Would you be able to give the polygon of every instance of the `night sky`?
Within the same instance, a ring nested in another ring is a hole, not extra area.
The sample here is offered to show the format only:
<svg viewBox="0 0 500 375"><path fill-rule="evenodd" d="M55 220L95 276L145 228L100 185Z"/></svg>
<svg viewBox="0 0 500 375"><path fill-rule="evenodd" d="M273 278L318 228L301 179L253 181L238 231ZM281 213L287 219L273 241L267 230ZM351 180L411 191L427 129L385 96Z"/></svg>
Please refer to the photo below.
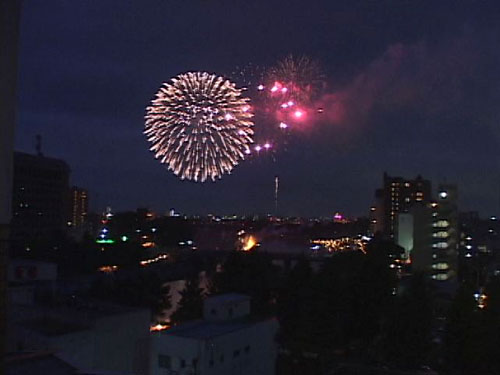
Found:
<svg viewBox="0 0 500 375"><path fill-rule="evenodd" d="M111 1L25 0L22 9L19 79L19 117L15 148L34 153L35 134L42 134L44 155L65 159L72 169L72 183L89 189L94 210L109 205L116 211L146 206L162 213L172 207L184 213L265 213L273 210L274 175L281 176L280 211L281 215L324 216L340 211L352 215L367 214L375 189L381 185L383 172L411 177L420 174L437 182L456 182L459 186L461 210L478 210L485 215L500 212L500 48L500 5L494 1L306 1L245 1L213 0ZM294 135L287 149L277 151L275 160L267 156L242 163L219 182L199 184L180 180L154 159L143 133L145 108L163 82L184 71L203 70L225 75L248 63L269 66L290 53L318 59L327 74L328 91L323 98L326 120Z"/></svg>

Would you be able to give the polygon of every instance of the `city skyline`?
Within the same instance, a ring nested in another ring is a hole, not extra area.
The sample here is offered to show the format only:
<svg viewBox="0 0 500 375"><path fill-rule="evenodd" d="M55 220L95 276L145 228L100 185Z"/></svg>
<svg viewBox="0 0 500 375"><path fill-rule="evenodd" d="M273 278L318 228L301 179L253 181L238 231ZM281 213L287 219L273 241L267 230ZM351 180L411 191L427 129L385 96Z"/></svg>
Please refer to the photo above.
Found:
<svg viewBox="0 0 500 375"><path fill-rule="evenodd" d="M494 48L500 34L495 21L500 7L485 1L480 8L470 3L451 6L451 1L438 4L395 5L390 9L383 5L345 6L326 3L304 7L298 2L276 8L269 4L254 3L232 8L227 2L200 3L196 6L168 3L155 3L147 9L140 2L128 2L119 7L100 2L89 4L32 1L23 3L20 37L19 108L16 150L34 153L35 135L42 134L44 155L66 160L72 169L71 183L88 189L93 210L109 205L118 211L144 206L164 213L172 207L187 214L215 212L220 214L265 213L274 210L274 181L277 174L280 179L280 215L330 216L337 210L352 215L366 215L374 199L373 191L381 185L383 171L412 179L419 174L433 182L433 188L443 181L458 184L461 210L479 210L483 216L498 212L500 193L500 173L497 153L499 134L496 126L500 53ZM190 70L205 70L229 76L237 67L250 63L267 67L290 53L310 56L320 62L326 72L328 91L323 98L327 120L291 137L287 148L278 150L275 157L266 156L243 162L229 175L214 183L198 184L180 181L154 159L143 133L145 108L161 84L177 74Z"/></svg>

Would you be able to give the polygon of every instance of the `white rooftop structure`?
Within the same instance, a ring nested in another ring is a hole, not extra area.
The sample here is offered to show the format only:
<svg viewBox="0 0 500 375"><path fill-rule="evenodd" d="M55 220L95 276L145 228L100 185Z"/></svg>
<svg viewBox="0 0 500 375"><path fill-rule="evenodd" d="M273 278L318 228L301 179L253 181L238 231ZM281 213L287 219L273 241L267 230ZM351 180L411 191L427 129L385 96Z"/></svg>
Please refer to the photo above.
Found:
<svg viewBox="0 0 500 375"><path fill-rule="evenodd" d="M152 335L151 352L150 374L169 374L173 375L194 374L200 375L249 374L274 374L277 350L275 339L278 327L277 319L255 319L250 316L250 297L239 294L225 294L207 298L204 304L204 318L177 326L165 331L156 332Z"/></svg>

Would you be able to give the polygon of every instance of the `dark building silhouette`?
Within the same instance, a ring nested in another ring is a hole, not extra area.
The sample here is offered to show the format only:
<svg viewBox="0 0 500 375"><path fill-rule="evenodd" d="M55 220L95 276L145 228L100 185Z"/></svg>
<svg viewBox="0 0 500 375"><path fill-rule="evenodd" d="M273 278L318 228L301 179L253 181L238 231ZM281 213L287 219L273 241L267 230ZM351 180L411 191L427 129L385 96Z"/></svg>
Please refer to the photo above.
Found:
<svg viewBox="0 0 500 375"><path fill-rule="evenodd" d="M12 186L14 131L16 120L17 97L16 93L17 83L19 32L21 5L21 0L0 1L0 70L2 74L0 81L0 355L2 359L0 363L0 373L5 374L5 362L6 326L6 303L7 299L6 288L7 256L9 249L9 245L11 213L11 190Z"/></svg>
<svg viewBox="0 0 500 375"><path fill-rule="evenodd" d="M69 206L69 182L70 168L63 160L48 158L41 155L34 155L18 152L14 153L14 171L12 205L13 216L11 238L14 248L27 247L32 243L43 242L49 242L62 235L67 227Z"/></svg>

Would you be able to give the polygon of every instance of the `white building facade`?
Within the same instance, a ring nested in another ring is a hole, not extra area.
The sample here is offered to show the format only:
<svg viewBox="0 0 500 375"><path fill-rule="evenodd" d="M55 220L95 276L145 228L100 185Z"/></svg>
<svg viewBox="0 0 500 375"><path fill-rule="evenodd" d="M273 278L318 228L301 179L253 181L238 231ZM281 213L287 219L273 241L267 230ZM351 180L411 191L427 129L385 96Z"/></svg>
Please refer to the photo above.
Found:
<svg viewBox="0 0 500 375"><path fill-rule="evenodd" d="M277 319L253 320L250 316L250 297L237 294L226 294L224 295L207 298L204 305L203 319L180 325L168 330L154 333L151 339L150 375L182 375L186 374L207 375L215 374L222 375L273 375L275 371L275 365L277 353L275 338L278 328Z"/></svg>

